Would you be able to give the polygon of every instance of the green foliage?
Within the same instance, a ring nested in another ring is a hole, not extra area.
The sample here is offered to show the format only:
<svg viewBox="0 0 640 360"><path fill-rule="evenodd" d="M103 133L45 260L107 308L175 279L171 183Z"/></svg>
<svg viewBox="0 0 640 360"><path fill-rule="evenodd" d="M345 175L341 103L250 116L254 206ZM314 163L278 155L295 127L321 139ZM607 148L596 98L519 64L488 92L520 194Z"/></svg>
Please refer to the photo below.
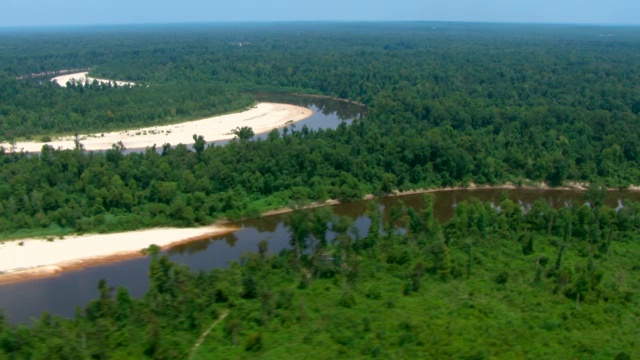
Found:
<svg viewBox="0 0 640 360"><path fill-rule="evenodd" d="M54 134L92 133L166 124L206 117L243 109L253 104L251 95L236 93L216 85L196 83L184 83L158 84L150 86L118 87L92 84L80 85L69 85L65 89L47 81L40 84L31 81L0 79L0 101L3 105L0 117L0 140L9 140L19 137L32 137L39 134L42 142L50 142Z"/></svg>
<svg viewBox="0 0 640 360"><path fill-rule="evenodd" d="M245 346L245 350L247 351L256 352L262 349L263 343L263 338L261 333L256 333L258 334L251 334L247 339Z"/></svg>
<svg viewBox="0 0 640 360"><path fill-rule="evenodd" d="M251 127L244 126L242 127L237 127L236 129L232 130L232 133L241 141L247 141L251 139L255 134Z"/></svg>
<svg viewBox="0 0 640 360"><path fill-rule="evenodd" d="M353 308L356 304L356 298L354 294L350 291L345 291L341 296L339 300L338 305L345 308Z"/></svg>

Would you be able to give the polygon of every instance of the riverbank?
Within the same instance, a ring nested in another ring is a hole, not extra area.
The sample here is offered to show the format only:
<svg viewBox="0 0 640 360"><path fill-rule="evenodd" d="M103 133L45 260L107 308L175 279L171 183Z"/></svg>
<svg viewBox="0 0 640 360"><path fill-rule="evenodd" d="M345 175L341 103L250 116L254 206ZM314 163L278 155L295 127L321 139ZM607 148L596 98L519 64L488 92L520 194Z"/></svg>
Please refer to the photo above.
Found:
<svg viewBox="0 0 640 360"><path fill-rule="evenodd" d="M25 239L0 243L0 284L56 275L64 271L82 268L87 266L119 261L126 259L143 256L140 251L154 244L164 249L181 244L204 239L233 232L238 229L224 225L214 225L205 227L191 228L163 228L107 234L96 234L77 236L71 236L51 241L44 239Z"/></svg>
<svg viewBox="0 0 640 360"><path fill-rule="evenodd" d="M70 236L62 240L30 239L13 240L0 243L0 284L56 275L66 270L71 270L104 263L116 262L130 258L141 256L140 250L154 244L166 249L181 244L204 239L233 232L238 229L230 226L228 221L221 221L212 226L195 228L165 228L118 233L80 236ZM479 185L472 183L464 186L398 191L383 195L383 197L393 197L410 195L464 190L468 191L479 190L545 190L586 191L589 184L579 183L571 183L558 187L552 187L544 183L530 183L518 186L510 183L499 185ZM267 216L287 213L300 209L308 209L341 204L339 200L332 199L320 202L314 202L297 208L287 207L264 212L260 216ZM630 186L627 191L640 191L640 186ZM373 200L376 195L368 194L362 200Z"/></svg>
<svg viewBox="0 0 640 360"><path fill-rule="evenodd" d="M207 142L232 139L236 136L231 131L239 127L249 127L257 134L267 133L275 128L281 128L313 116L313 111L307 108L288 104L272 103L259 103L251 109L245 111L175 124L142 128L131 130L91 134L77 136L85 151L99 151L111 149L113 145L119 142L127 149L142 149L167 143L174 145L181 144L189 145L194 143L193 134L202 135ZM12 144L0 143L8 152L18 151L39 152L45 144L57 149L75 149L75 136L65 136L46 143L31 141Z"/></svg>

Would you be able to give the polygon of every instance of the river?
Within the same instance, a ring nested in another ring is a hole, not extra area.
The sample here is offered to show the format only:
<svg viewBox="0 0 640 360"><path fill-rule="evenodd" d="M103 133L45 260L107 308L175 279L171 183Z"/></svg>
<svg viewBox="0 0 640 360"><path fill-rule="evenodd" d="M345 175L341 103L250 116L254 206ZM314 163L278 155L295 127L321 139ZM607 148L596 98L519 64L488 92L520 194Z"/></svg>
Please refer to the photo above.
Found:
<svg viewBox="0 0 640 360"><path fill-rule="evenodd" d="M356 119L362 119L366 114L366 108L364 106L343 101L309 95L295 95L284 93L280 93L260 92L251 94L258 102L282 103L295 105L308 108L314 111L312 116L289 126L288 130L292 129L296 131L300 130L306 126L309 130L330 129L335 129L343 123L349 124ZM231 140L220 140L211 142L208 144L223 145ZM266 139L269 133L257 134L254 138ZM281 135L285 131L282 127L279 131Z"/></svg>
<svg viewBox="0 0 640 360"><path fill-rule="evenodd" d="M73 317L76 308L97 297L97 284L100 279L105 279L111 287L125 286L133 296L139 297L144 294L149 284L147 276L150 258L137 258L115 263L93 266L82 269L65 272L55 277L32 280L0 286L0 308L3 308L11 323L28 323L31 318L38 318L43 311L66 317ZM257 251L258 242L267 239L270 253L276 253L289 246L290 235L284 223L287 214L281 214L241 221L231 224L241 228L234 233L177 246L164 252L171 261L187 265L194 271L225 267L232 261L239 259L242 254L249 251ZM566 190L485 190L460 190L435 192L434 208L436 217L442 222L454 214L455 208L460 202L474 198L484 201L499 202L504 193L525 207L540 199L544 199L555 207L561 207L569 203L578 204L584 203L583 192ZM365 215L368 205L366 201L331 206L336 215L352 217L362 237L366 234L370 221ZM420 209L423 205L423 195L418 194L385 198L378 200L386 214L392 206L400 201L405 205ZM623 199L640 201L640 192L610 191L607 200L609 206L617 207Z"/></svg>

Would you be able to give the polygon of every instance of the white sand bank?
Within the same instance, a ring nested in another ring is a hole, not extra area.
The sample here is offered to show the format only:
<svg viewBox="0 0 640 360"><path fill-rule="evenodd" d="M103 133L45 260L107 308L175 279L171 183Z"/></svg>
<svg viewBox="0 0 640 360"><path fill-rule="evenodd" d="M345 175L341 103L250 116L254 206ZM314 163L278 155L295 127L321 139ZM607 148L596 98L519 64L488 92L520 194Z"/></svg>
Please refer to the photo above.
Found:
<svg viewBox="0 0 640 360"><path fill-rule="evenodd" d="M53 242L42 239L28 239L3 242L0 246L0 273L0 283L17 275L22 278L36 277L59 272L66 268L73 268L140 255L140 251L154 244L164 248L177 244L206 238L235 231L235 228L220 226L209 226L196 228L164 228L109 234L99 234L79 236L70 236L63 239L56 238Z"/></svg>
<svg viewBox="0 0 640 360"><path fill-rule="evenodd" d="M89 77L87 72L80 72L76 73L61 75L50 80L55 82L62 87L67 87L67 82L86 83L84 82L92 83L96 81L101 84L106 83L115 83L119 86L128 85L135 85L135 82L120 81L104 79Z"/></svg>
<svg viewBox="0 0 640 360"><path fill-rule="evenodd" d="M206 141L211 141L231 139L235 136L231 132L234 128L246 126L251 127L256 134L264 133L310 117L314 113L310 109L294 105L273 103L260 103L247 111L176 124L142 128L133 130L83 135L79 135L80 142L87 151L108 150L120 140L127 149L142 149L155 145L159 147L166 143L173 145L181 144L194 144L193 134L202 135ZM18 151L39 152L44 144L50 145L54 148L69 149L75 149L74 136L67 136L45 143L32 141L18 142L13 146L8 143L0 143L7 152Z"/></svg>

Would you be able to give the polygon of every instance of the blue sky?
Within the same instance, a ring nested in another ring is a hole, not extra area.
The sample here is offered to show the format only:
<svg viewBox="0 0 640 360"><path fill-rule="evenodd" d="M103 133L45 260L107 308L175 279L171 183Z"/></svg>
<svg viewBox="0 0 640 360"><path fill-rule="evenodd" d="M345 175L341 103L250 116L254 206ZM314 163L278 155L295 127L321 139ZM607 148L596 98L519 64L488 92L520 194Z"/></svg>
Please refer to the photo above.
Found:
<svg viewBox="0 0 640 360"><path fill-rule="evenodd" d="M100 0L2 0L0 15L0 27L15 26L40 26L63 25L166 23L239 21L309 21L336 20L340 21L359 20L369 21L386 20L390 21L407 20L560 23L593 24L631 24L640 25L640 0L436 0L326 0L309 2L304 0Z"/></svg>

